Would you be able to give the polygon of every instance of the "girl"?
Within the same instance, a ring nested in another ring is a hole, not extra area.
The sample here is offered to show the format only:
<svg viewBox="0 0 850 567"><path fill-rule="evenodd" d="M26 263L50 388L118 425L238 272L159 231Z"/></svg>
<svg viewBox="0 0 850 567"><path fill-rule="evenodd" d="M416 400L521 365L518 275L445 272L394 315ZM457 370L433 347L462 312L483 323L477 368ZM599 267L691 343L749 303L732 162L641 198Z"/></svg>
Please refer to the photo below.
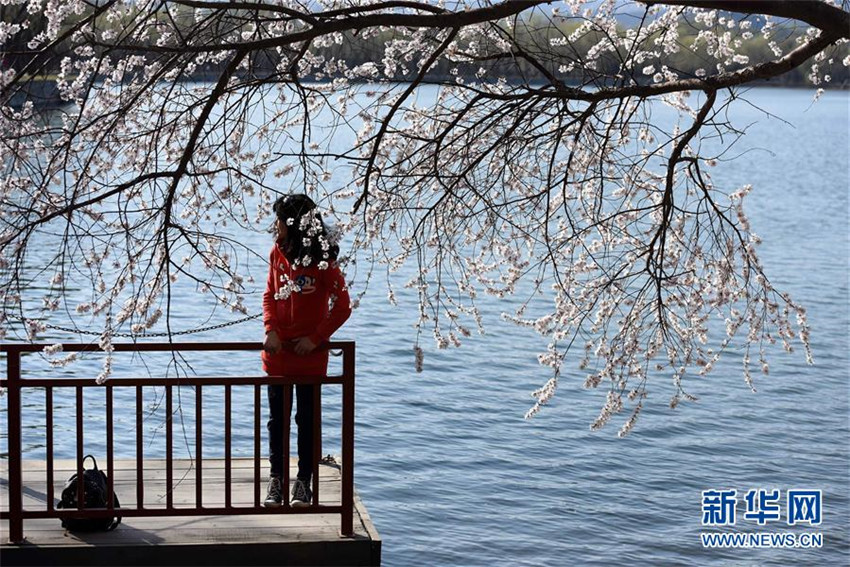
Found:
<svg viewBox="0 0 850 567"><path fill-rule="evenodd" d="M344 278L337 264L338 247L330 242L326 228L314 202L307 195L295 194L279 198L274 204L276 241L271 251L269 273L263 300L264 325L266 334L262 356L264 370L270 375L327 375L328 351L319 347L347 320L351 313L349 297ZM293 506L309 506L312 500L310 485L313 459L313 385L296 385L297 410L296 414L298 457L298 473L291 492ZM283 488L281 482L284 467L283 442L283 420L291 408L282 408L283 388L291 386L268 385L270 417L268 421L270 476L265 507L281 506Z"/></svg>

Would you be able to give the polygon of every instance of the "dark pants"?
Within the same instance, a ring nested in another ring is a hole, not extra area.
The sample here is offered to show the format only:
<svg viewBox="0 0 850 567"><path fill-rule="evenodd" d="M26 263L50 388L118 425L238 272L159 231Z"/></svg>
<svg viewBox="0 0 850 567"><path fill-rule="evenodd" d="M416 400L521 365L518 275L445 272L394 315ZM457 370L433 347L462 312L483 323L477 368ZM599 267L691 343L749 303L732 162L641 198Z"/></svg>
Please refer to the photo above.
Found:
<svg viewBox="0 0 850 567"><path fill-rule="evenodd" d="M283 431L284 421L291 412L292 385L269 385L267 389L270 413L270 417L267 425L269 434L269 459L271 468L270 475L282 478L284 464L283 445ZM295 385L297 407L295 419L297 426L298 468L297 478L309 482L312 473L313 453L313 424L314 408L313 403L314 385ZM290 396L290 407L283 408L283 387L289 388Z"/></svg>

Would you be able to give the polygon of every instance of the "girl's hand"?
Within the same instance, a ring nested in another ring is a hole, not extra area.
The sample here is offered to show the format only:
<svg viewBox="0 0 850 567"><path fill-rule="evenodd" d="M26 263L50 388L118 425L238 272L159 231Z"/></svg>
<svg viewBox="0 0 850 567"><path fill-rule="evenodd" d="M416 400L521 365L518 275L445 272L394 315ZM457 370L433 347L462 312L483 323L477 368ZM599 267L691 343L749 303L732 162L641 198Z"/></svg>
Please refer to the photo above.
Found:
<svg viewBox="0 0 850 567"><path fill-rule="evenodd" d="M264 350L272 354L277 354L282 348L282 344L276 332L277 331L271 331L267 333L264 342Z"/></svg>
<svg viewBox="0 0 850 567"><path fill-rule="evenodd" d="M294 349L296 354L300 355L304 355L308 354L314 350L317 346L307 337L302 337L295 340L294 343Z"/></svg>

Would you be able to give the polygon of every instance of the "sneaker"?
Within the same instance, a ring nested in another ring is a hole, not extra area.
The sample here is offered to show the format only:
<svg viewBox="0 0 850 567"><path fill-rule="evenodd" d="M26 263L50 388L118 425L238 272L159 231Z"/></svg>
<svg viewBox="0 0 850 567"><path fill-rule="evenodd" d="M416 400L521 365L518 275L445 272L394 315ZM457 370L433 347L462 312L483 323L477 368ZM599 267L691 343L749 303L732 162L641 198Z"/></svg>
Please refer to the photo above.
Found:
<svg viewBox="0 0 850 567"><path fill-rule="evenodd" d="M282 503L282 491L281 482L278 477L270 477L268 485L268 489L267 496L264 502L264 507L279 507Z"/></svg>
<svg viewBox="0 0 850 567"><path fill-rule="evenodd" d="M309 486L309 482L301 479L296 479L295 483L293 484L291 505L294 507L303 507L310 506L312 502L312 492Z"/></svg>

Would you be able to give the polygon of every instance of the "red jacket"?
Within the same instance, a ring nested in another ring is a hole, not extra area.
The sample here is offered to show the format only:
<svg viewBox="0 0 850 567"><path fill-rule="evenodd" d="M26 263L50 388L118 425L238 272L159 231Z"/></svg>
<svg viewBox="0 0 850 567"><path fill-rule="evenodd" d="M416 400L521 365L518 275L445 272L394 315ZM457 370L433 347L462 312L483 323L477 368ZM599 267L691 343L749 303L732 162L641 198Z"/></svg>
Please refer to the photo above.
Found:
<svg viewBox="0 0 850 567"><path fill-rule="evenodd" d="M326 350L316 350L305 356L295 354L289 345L293 339L307 336L316 346L329 340L332 334L347 320L351 313L349 296L344 277L335 261L325 269L319 269L317 265L293 268L276 243L270 253L270 265L266 289L263 298L263 316L265 332L276 331L285 348L274 355L267 352L262 352L263 368L268 374L275 375L291 374L326 375L328 355ZM329 299L333 304L333 308L329 309Z"/></svg>

